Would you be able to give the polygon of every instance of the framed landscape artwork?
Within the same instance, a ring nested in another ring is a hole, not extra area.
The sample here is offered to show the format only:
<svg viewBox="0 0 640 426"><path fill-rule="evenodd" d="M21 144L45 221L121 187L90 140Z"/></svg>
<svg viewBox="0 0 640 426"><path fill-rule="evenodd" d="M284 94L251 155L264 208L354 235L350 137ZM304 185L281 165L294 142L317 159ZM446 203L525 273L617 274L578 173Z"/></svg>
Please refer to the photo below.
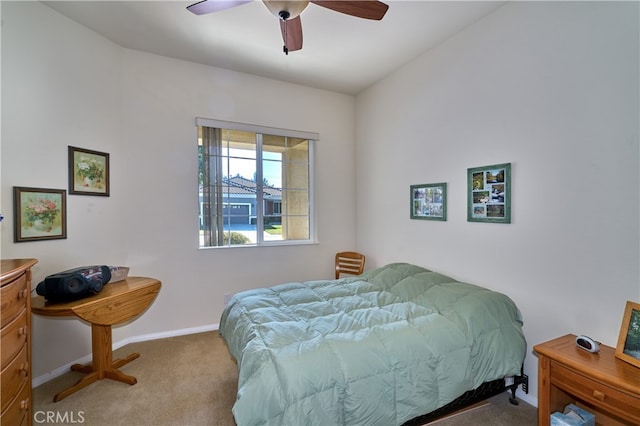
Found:
<svg viewBox="0 0 640 426"><path fill-rule="evenodd" d="M81 148L70 146L68 147L69 179L69 193L76 195L88 195L109 196L109 154L105 153Z"/></svg>
<svg viewBox="0 0 640 426"><path fill-rule="evenodd" d="M431 184L410 185L410 219L420 219L446 221L447 212L446 205L447 198L446 189L446 183L435 183Z"/></svg>
<svg viewBox="0 0 640 426"><path fill-rule="evenodd" d="M640 368L640 304L629 301L627 301L616 349L615 356L620 359Z"/></svg>
<svg viewBox="0 0 640 426"><path fill-rule="evenodd" d="M58 239L66 239L67 235L66 228L66 190L20 187L14 187L14 241L19 242Z"/></svg>
<svg viewBox="0 0 640 426"><path fill-rule="evenodd" d="M467 221L472 222L511 223L511 163L505 163L481 167L469 168L467 172L468 191L467 198Z"/></svg>

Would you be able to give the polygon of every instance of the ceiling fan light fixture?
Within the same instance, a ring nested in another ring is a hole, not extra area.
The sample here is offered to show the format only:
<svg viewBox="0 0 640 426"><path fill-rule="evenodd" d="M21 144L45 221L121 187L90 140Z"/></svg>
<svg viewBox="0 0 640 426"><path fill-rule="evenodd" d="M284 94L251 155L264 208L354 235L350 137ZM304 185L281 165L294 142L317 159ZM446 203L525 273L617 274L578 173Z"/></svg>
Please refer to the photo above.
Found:
<svg viewBox="0 0 640 426"><path fill-rule="evenodd" d="M271 13L280 19L284 20L291 19L295 18L301 14L304 9L309 5L309 1L305 0L292 0L288 1L284 0L262 0Z"/></svg>

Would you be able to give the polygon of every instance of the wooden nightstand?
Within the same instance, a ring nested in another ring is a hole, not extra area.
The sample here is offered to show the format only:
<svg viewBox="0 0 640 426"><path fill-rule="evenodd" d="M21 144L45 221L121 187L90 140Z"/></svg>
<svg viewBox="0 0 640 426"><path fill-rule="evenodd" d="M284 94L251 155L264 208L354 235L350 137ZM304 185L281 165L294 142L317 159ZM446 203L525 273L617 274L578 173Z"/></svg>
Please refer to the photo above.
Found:
<svg viewBox="0 0 640 426"><path fill-rule="evenodd" d="M567 404L573 403L595 414L597 425L640 425L640 370L630 364L615 358L615 349L604 345L600 345L600 352L593 354L576 347L575 342L576 335L566 335L538 345L533 348L539 355L538 420L538 426L549 425L551 413L563 410Z"/></svg>

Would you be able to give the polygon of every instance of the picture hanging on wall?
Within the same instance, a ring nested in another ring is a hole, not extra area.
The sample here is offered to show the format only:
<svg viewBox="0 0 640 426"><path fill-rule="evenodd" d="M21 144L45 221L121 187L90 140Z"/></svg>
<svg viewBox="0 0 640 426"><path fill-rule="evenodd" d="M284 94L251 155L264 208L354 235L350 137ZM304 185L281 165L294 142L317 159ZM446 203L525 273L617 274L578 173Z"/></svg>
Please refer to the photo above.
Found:
<svg viewBox="0 0 640 426"><path fill-rule="evenodd" d="M86 195L109 196L109 154L105 153L81 148L69 146L68 151L69 175L69 193L76 195Z"/></svg>
<svg viewBox="0 0 640 426"><path fill-rule="evenodd" d="M620 359L640 368L640 304L629 301L627 301L616 349L615 356Z"/></svg>
<svg viewBox="0 0 640 426"><path fill-rule="evenodd" d="M58 239L66 239L66 190L20 187L14 187L14 241L19 242Z"/></svg>
<svg viewBox="0 0 640 426"><path fill-rule="evenodd" d="M468 185L467 220L471 222L511 223L511 163L506 163L468 169L467 178Z"/></svg>
<svg viewBox="0 0 640 426"><path fill-rule="evenodd" d="M446 183L435 183L431 184L410 185L410 219L420 219L446 221Z"/></svg>

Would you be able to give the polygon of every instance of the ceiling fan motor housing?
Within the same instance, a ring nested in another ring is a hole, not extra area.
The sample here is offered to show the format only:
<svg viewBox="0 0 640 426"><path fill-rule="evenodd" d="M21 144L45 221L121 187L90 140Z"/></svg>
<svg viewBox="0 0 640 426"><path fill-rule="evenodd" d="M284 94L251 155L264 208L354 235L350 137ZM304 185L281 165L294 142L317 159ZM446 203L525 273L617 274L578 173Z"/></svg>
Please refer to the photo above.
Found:
<svg viewBox="0 0 640 426"><path fill-rule="evenodd" d="M271 13L277 17L283 20L291 19L295 18L301 14L304 9L309 5L309 1L303 0L304 1L296 0L289 1L283 0L262 0Z"/></svg>

